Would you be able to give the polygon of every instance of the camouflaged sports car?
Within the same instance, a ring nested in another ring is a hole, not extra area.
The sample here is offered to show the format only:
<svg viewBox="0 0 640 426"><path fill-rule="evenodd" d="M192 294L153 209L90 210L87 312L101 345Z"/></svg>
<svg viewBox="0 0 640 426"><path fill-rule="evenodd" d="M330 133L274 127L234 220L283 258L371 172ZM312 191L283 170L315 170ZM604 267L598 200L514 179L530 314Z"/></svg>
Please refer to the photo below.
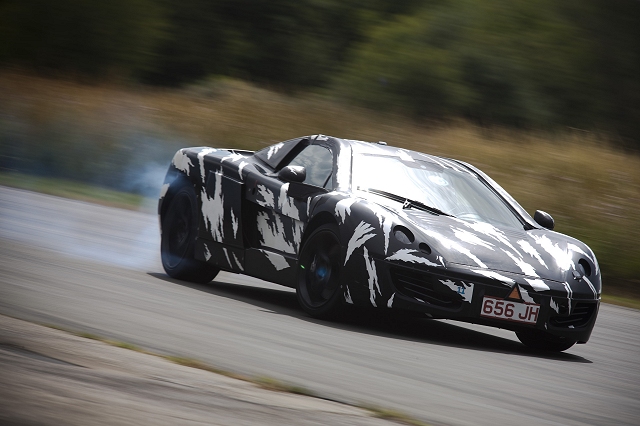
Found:
<svg viewBox="0 0 640 426"><path fill-rule="evenodd" d="M197 282L210 282L220 270L246 274L296 289L300 305L312 317L332 317L350 304L382 309L410 311L432 318L448 318L514 330L524 345L543 350L561 351L589 339L599 308L602 276L594 253L580 241L553 231L554 222L550 215L537 210L533 219L512 197L487 175L467 163L387 146L384 142L372 143L315 135L279 143L256 152L204 147L180 149L175 155L165 179L159 203L162 263L169 277Z"/></svg>

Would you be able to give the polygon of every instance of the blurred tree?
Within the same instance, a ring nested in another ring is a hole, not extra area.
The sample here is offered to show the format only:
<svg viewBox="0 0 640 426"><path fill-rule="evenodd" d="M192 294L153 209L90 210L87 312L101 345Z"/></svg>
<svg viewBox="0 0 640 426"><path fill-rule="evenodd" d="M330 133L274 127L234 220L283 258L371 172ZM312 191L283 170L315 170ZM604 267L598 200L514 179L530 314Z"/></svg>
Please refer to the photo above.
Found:
<svg viewBox="0 0 640 426"><path fill-rule="evenodd" d="M561 14L556 2L547 0L523 1L498 1L482 3L475 21L470 25L469 40L460 49L466 61L477 61L478 68L467 68L465 82L475 95L467 107L471 117L512 124L532 124L544 126L562 124L585 126L593 115L595 82L588 72L594 62L594 53L584 32ZM487 91L496 85L483 83L482 75L486 66L498 72L505 87L499 91Z"/></svg>
<svg viewBox="0 0 640 426"><path fill-rule="evenodd" d="M227 2L225 10L231 26L231 32L236 36L229 39L233 46L232 68L234 73L249 78L293 87L319 84L331 69L331 58L332 47L323 18L331 7L335 5L333 1L326 2L279 0L237 0Z"/></svg>
<svg viewBox="0 0 640 426"><path fill-rule="evenodd" d="M143 80L151 83L165 85L177 85L183 82L198 79L212 73L222 73L226 71L228 66L228 57L227 24L221 10L221 2L213 0L162 0L163 7L168 11L167 16L168 23L166 29L166 35L156 50L157 56L154 67L143 74Z"/></svg>
<svg viewBox="0 0 640 426"><path fill-rule="evenodd" d="M76 72L97 76L113 73L132 75L152 65L154 47L163 35L164 20L162 10L154 0L111 0L103 2L95 2L87 0L4 0L0 5L0 28L2 39L0 58L4 62L17 63L42 70L60 70Z"/></svg>
<svg viewBox="0 0 640 426"><path fill-rule="evenodd" d="M590 69L586 71L595 84L597 92L592 94L598 107L596 116L593 120L598 127L610 130L623 137L623 141L634 144L640 150L640 2L636 0L592 0L587 2L579 0L571 0L563 5L564 14L584 30L593 48L594 60Z"/></svg>
<svg viewBox="0 0 640 426"><path fill-rule="evenodd" d="M452 115L465 116L484 122L494 122L521 125L578 124L591 114L593 100L591 80L587 72L592 65L593 55L588 42L578 27L562 16L550 0L477 2L468 0L450 0L430 4L414 16L401 17L373 29L369 40L360 46L337 83L338 90L354 100L382 108L401 108L419 116L439 117Z"/></svg>
<svg viewBox="0 0 640 426"><path fill-rule="evenodd" d="M169 11L169 35L160 48L157 67L145 75L145 80L152 83L176 85L202 78L211 74L223 74L267 83L290 89L325 85L348 57L353 43L362 40L370 27L377 25L399 13L405 13L422 4L425 0L411 0L404 2L384 0L165 0L164 5Z"/></svg>

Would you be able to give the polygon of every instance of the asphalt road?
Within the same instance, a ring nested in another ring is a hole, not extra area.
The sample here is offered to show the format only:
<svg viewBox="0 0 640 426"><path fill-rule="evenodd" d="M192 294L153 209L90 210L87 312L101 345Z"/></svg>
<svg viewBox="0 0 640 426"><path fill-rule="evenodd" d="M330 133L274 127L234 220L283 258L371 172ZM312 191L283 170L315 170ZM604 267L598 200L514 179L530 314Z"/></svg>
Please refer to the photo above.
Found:
<svg viewBox="0 0 640 426"><path fill-rule="evenodd" d="M400 410L432 424L476 425L511 424L640 424L640 311L603 304L592 338L586 345L577 345L562 354L544 356L525 349L511 332L449 321L423 320L406 323L359 313L341 324L310 319L298 307L292 290L239 275L221 274L209 285L196 285L169 279L162 270L158 254L159 241L157 219L154 215L109 208L0 187L0 314L70 328L132 343L156 352L191 357L225 369L246 374L267 376L300 385L330 398L348 402L362 402Z"/></svg>

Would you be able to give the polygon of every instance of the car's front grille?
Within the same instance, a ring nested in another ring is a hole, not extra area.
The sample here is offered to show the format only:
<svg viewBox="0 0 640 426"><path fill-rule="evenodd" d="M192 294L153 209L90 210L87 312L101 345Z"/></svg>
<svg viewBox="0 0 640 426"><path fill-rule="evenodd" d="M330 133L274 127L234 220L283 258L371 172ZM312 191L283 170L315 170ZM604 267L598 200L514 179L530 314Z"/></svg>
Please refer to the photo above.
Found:
<svg viewBox="0 0 640 426"><path fill-rule="evenodd" d="M430 275L399 268L391 268L391 274L394 285L398 291L406 296L415 298L434 305L454 309L459 308L463 302L459 298L455 293L447 294L434 290L432 285L433 279Z"/></svg>
<svg viewBox="0 0 640 426"><path fill-rule="evenodd" d="M583 327L589 323L596 310L596 302L578 302L569 316L558 316L550 318L550 324L557 327L569 328L572 327Z"/></svg>

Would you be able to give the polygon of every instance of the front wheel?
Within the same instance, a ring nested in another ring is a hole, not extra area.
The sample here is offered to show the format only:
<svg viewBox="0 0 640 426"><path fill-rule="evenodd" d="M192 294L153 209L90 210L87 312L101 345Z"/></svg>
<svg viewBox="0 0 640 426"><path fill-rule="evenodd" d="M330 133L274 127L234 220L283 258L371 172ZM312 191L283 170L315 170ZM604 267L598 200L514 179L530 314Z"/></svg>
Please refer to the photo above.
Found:
<svg viewBox="0 0 640 426"><path fill-rule="evenodd" d="M219 270L203 262L194 259L195 241L198 230L198 220L197 211L198 203L195 191L190 182L176 181L173 186L168 208L161 221L162 230L161 241L161 257L163 266L166 272L170 277L191 282L206 283L211 281L217 274Z"/></svg>
<svg viewBox="0 0 640 426"><path fill-rule="evenodd" d="M526 346L532 349L541 351L558 352L564 351L572 347L577 342L574 340L556 336L555 336L545 332L537 330L525 330L516 332L518 339Z"/></svg>
<svg viewBox="0 0 640 426"><path fill-rule="evenodd" d="M334 225L328 224L320 227L313 232L302 247L299 263L297 283L297 298L302 308L312 317L329 319L337 317L343 307L342 294L339 281L342 264L342 255L338 235L338 228Z"/></svg>

